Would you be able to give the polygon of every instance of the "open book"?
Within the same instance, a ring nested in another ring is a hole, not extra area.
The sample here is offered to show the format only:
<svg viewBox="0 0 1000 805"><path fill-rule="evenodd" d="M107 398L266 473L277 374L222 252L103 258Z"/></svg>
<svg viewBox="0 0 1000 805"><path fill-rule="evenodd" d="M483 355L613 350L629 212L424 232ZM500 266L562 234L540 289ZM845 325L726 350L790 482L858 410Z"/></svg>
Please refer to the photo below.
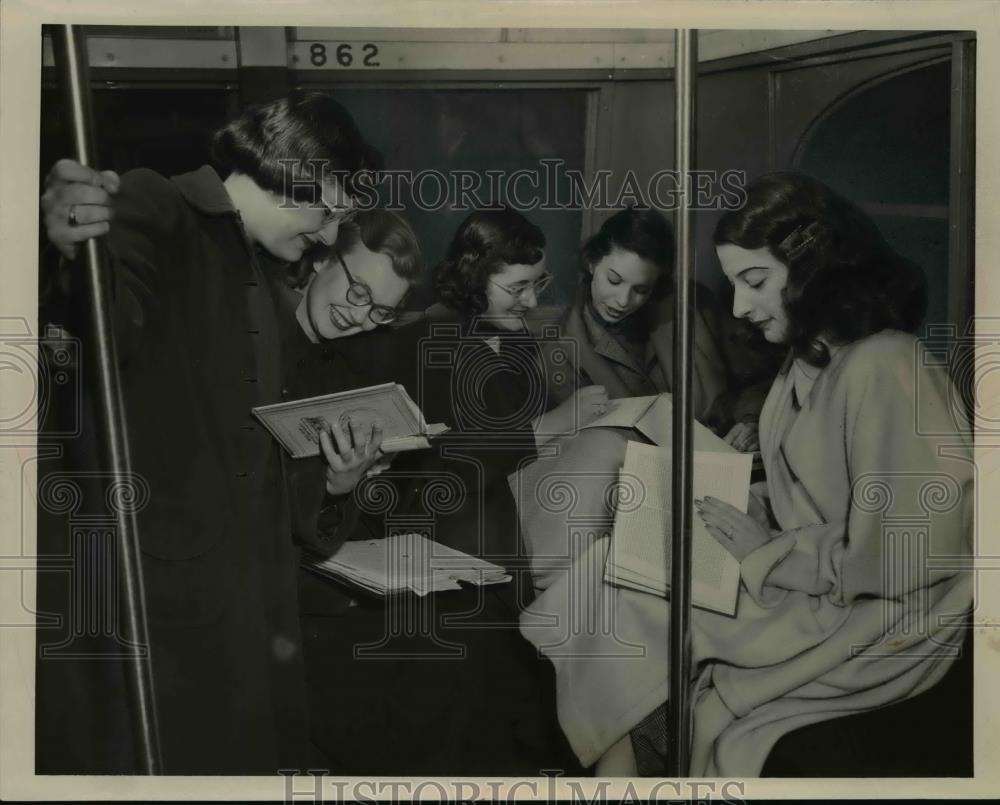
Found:
<svg viewBox="0 0 1000 805"><path fill-rule="evenodd" d="M604 414L581 428L606 427L621 427L638 428L640 422L648 417L650 422L657 415L669 425L672 407L670 393L657 395L610 399L608 403L608 409Z"/></svg>
<svg viewBox="0 0 1000 805"><path fill-rule="evenodd" d="M667 559L672 527L670 506L671 450L632 441L628 443L620 480L626 488L620 496L604 576L606 582L658 595L668 595L670 574ZM691 593L693 605L732 616L736 613L740 574L740 563L709 534L700 518L695 516L692 526L692 564ZM725 450L695 449L693 457L693 488L696 499L709 494L747 512L752 455L738 452L722 442Z"/></svg>
<svg viewBox="0 0 1000 805"><path fill-rule="evenodd" d="M445 546L415 533L405 533L379 539L348 541L331 557L307 562L306 567L320 574L343 580L366 591L380 595L409 591L421 596L434 592L461 588L460 582L482 585L510 582L511 578L502 567Z"/></svg>
<svg viewBox="0 0 1000 805"><path fill-rule="evenodd" d="M364 431L369 433L374 422L379 422L383 432L382 452L389 453L429 447L427 438L449 430L445 425L427 425L420 411L401 384L388 383L354 390L253 408L253 412L294 459L320 454L319 434L336 421L349 437L348 419Z"/></svg>
<svg viewBox="0 0 1000 805"><path fill-rule="evenodd" d="M655 444L668 449L671 443L672 421L672 398L668 392L657 395L611 399L605 414L585 425L580 429L599 427L619 427L634 428ZM693 431L693 446L695 450L729 453L735 452L733 448L707 428L695 421Z"/></svg>

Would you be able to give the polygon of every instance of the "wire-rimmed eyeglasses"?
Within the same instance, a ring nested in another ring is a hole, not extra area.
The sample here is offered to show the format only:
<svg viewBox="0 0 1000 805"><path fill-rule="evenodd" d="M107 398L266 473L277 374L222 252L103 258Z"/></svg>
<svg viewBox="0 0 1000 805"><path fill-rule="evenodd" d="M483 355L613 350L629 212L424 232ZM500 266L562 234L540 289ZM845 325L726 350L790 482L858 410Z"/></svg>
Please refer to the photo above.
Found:
<svg viewBox="0 0 1000 805"><path fill-rule="evenodd" d="M503 285L492 280L490 282L513 297L521 297L527 290L532 290L535 295L540 295L548 286L551 282L553 278L551 274L544 274L534 281L526 281L522 283L516 283L513 287Z"/></svg>

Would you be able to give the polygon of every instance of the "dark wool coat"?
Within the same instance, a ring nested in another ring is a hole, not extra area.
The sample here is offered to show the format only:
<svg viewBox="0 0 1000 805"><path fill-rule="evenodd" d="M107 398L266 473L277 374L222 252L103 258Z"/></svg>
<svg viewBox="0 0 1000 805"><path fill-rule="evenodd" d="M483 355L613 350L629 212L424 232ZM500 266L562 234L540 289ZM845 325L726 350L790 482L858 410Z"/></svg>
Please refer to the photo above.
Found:
<svg viewBox="0 0 1000 805"><path fill-rule="evenodd" d="M169 179L144 169L124 175L107 244L113 271L112 307L133 470L148 493L137 514L149 629L150 651L164 772L168 774L272 774L283 766L302 765L308 750L300 628L297 616L296 573L299 552L290 535L288 504L277 446L251 414L252 407L281 400L282 377L277 313L272 293L220 179L210 167ZM72 768L75 760L49 757L47 769ZM121 758L96 763L120 768ZM103 726L87 733L100 742ZM53 701L53 691L39 691L48 703Z"/></svg>
<svg viewBox="0 0 1000 805"><path fill-rule="evenodd" d="M343 603L350 593L327 581L303 578L307 670L315 739L338 773L393 775L537 775L545 768L579 769L555 720L553 670L518 633L518 613L532 591L514 503L506 476L536 455L531 420L546 409L535 340L529 336L508 335L456 319L419 322L365 339L343 339L323 346L346 355L364 353L368 372L379 373L391 365L388 376L368 375L371 382L392 379L404 385L430 422L446 422L453 430L428 449L401 454L376 482L393 484L396 494L380 498L391 503L381 514L364 517L370 528L356 533L385 535L387 527L425 531L439 542L507 567L516 577L511 584L381 600L358 594L349 606ZM485 340L500 337L499 353Z"/></svg>

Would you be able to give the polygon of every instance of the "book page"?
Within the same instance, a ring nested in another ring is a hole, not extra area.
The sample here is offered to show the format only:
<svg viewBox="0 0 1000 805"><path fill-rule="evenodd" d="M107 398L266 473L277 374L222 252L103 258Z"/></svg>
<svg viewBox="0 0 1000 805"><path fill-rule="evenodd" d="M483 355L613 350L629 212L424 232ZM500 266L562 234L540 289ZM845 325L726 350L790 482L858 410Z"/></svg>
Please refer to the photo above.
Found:
<svg viewBox="0 0 1000 805"><path fill-rule="evenodd" d="M383 439L381 447L382 452L386 454L404 452L412 450L429 448L430 444L427 438L422 436L408 436L394 439Z"/></svg>
<svg viewBox="0 0 1000 805"><path fill-rule="evenodd" d="M672 397L668 394L661 394L636 423L635 428L655 444L670 451L672 443ZM692 424L692 442L694 451L732 453L738 452L709 429L695 420Z"/></svg>
<svg viewBox="0 0 1000 805"><path fill-rule="evenodd" d="M631 493L616 513L614 532L608 558L607 580L625 584L631 579L646 588L654 587L663 594L668 591L670 571L666 554L672 528L670 507L671 459L670 452L661 448L629 441L620 480L630 488ZM734 612L739 580L739 564L732 555L710 535L699 517L692 522L692 601L697 605L729 613ZM734 452L722 453L696 451L693 457L693 483L695 498L710 495L733 505L742 511L747 509L752 455Z"/></svg>
<svg viewBox="0 0 1000 805"><path fill-rule="evenodd" d="M661 394L637 422L635 428L655 444L669 449L672 429L672 397L668 394Z"/></svg>
<svg viewBox="0 0 1000 805"><path fill-rule="evenodd" d="M634 427L647 412L652 404L659 398L655 395L615 399L609 400L608 409L603 415L583 426L579 429L598 427Z"/></svg>

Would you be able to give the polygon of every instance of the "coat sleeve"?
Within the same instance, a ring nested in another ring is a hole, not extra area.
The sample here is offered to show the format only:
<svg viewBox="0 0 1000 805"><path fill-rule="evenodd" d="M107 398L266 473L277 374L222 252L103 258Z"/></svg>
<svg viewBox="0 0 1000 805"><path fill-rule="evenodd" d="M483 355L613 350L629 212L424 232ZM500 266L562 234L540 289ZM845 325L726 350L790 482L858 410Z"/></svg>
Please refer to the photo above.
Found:
<svg viewBox="0 0 1000 805"><path fill-rule="evenodd" d="M353 493L335 496L327 494L325 488L325 466L321 457L291 459L282 455L284 477L289 499L293 537L296 542L316 554L326 557L333 555L348 539L367 538L372 536L363 526L361 513Z"/></svg>
<svg viewBox="0 0 1000 805"><path fill-rule="evenodd" d="M183 233L179 232L182 204L178 191L169 180L150 170L138 169L122 175L120 190L114 200L115 217L108 234L103 240L110 270L111 323L116 335L116 346L120 361L124 362L149 342L149 331L154 325L163 303L161 294L166 264L173 262L177 244L183 242ZM49 243L41 252L40 315L41 321L62 323L77 331L82 328L80 306L71 301L83 289L82 264L62 258Z"/></svg>
<svg viewBox="0 0 1000 805"><path fill-rule="evenodd" d="M851 491L843 519L786 531L743 559L742 575L752 596L764 606L775 606L789 589L827 598L833 603L844 607L862 597L897 598L928 586L957 571L934 570L929 558L965 556L971 547L972 467L968 438L949 413L957 396L943 368L928 367L913 338L873 338L849 357L852 365L843 367L846 386L844 444L827 448L845 450ZM923 435L949 433L950 437Z"/></svg>
<svg viewBox="0 0 1000 805"><path fill-rule="evenodd" d="M122 362L149 347L158 323L164 314L166 289L181 278L170 275L181 267L177 259L179 246L190 240L183 223L184 202L178 190L169 180L150 170L138 169L123 175L120 190L115 199L115 217L107 237L107 251L112 272L112 313L119 358Z"/></svg>

